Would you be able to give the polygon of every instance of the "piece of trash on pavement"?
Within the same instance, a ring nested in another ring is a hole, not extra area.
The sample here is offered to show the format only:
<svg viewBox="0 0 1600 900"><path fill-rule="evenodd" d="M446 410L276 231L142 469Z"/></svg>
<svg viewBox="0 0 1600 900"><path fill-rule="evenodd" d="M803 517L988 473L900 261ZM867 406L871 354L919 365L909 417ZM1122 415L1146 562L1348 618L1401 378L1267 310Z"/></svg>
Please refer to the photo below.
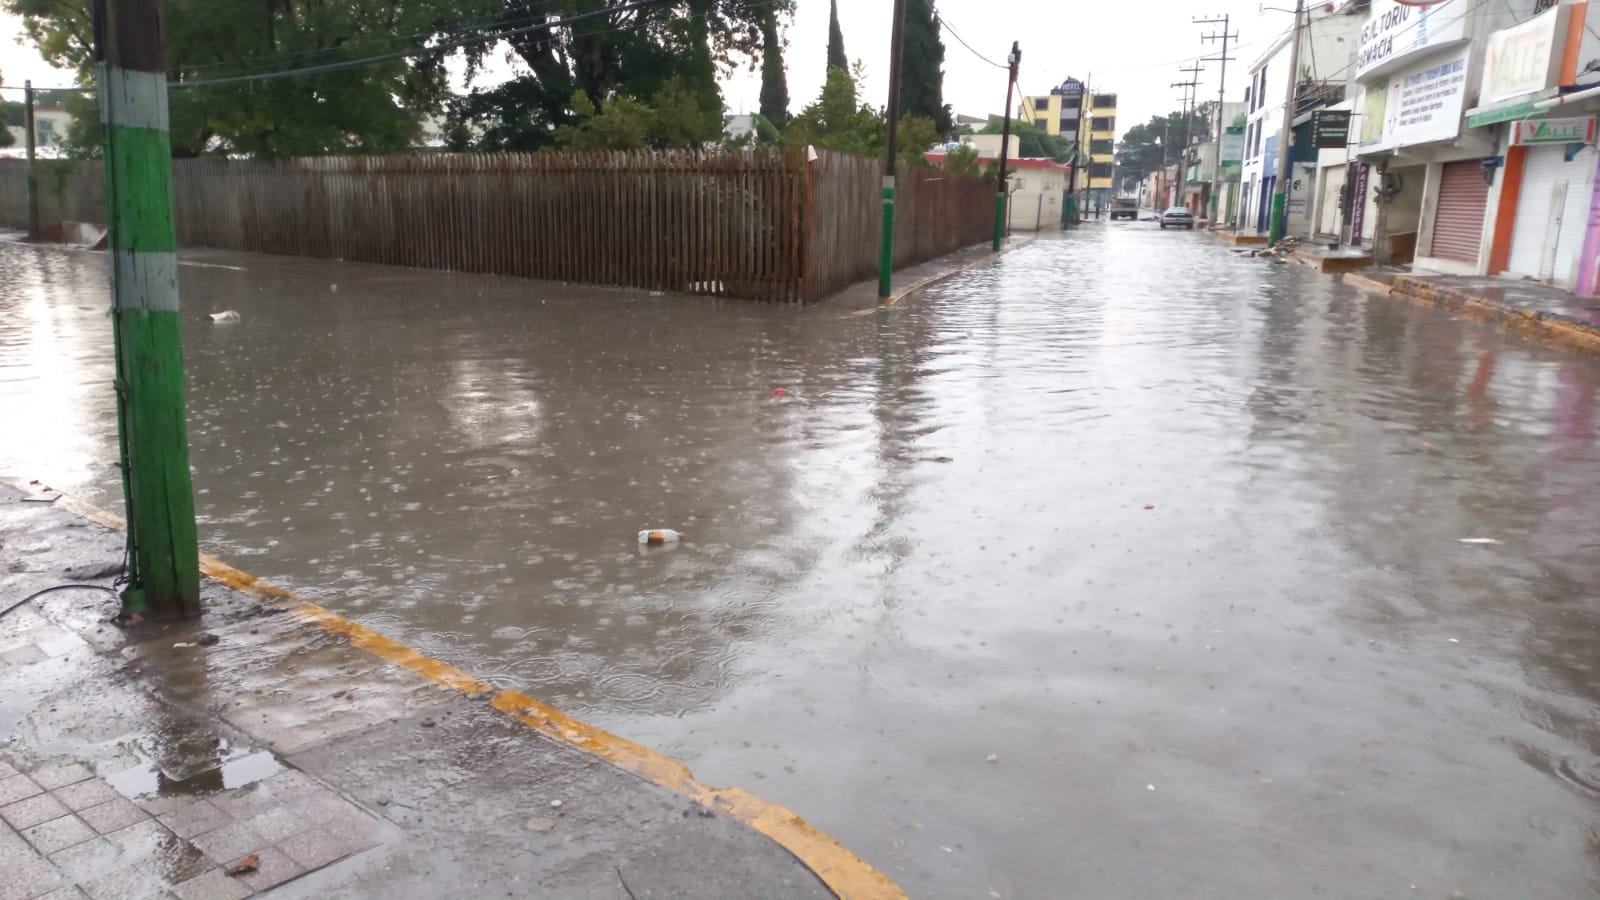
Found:
<svg viewBox="0 0 1600 900"><path fill-rule="evenodd" d="M1146 510L1152 510L1156 507L1152 504L1145 504L1143 508Z"/></svg>
<svg viewBox="0 0 1600 900"><path fill-rule="evenodd" d="M649 529L639 532L638 540L640 544L658 545L679 542L682 536L679 532L668 529Z"/></svg>
<svg viewBox="0 0 1600 900"><path fill-rule="evenodd" d="M552 800L549 805L553 808L559 808L563 806L563 801L559 800Z"/></svg>
<svg viewBox="0 0 1600 900"><path fill-rule="evenodd" d="M786 389L779 387L781 388L775 388L773 392L774 396L786 396L787 392Z"/></svg>
<svg viewBox="0 0 1600 900"><path fill-rule="evenodd" d="M986 761L990 763L997 763L999 758L997 754L991 754L986 757Z"/></svg>
<svg viewBox="0 0 1600 900"><path fill-rule="evenodd" d="M209 317L213 323L237 323L242 319L238 311L230 310L220 312L210 313Z"/></svg>
<svg viewBox="0 0 1600 900"><path fill-rule="evenodd" d="M197 646L197 644L193 642L179 642L172 644L173 648L189 648Z"/></svg>
<svg viewBox="0 0 1600 900"><path fill-rule="evenodd" d="M251 854L228 866L225 871L228 876L236 876L256 872L259 868L259 855Z"/></svg>
<svg viewBox="0 0 1600 900"><path fill-rule="evenodd" d="M1454 638L1450 638L1447 640L1451 643L1459 643L1459 639Z"/></svg>
<svg viewBox="0 0 1600 900"><path fill-rule="evenodd" d="M557 824L555 819L542 816L535 816L528 819L525 824L526 830L543 833L551 831Z"/></svg>
<svg viewBox="0 0 1600 900"><path fill-rule="evenodd" d="M1466 544L1493 545L1497 545L1501 543L1499 540L1491 538L1461 538L1458 542Z"/></svg>

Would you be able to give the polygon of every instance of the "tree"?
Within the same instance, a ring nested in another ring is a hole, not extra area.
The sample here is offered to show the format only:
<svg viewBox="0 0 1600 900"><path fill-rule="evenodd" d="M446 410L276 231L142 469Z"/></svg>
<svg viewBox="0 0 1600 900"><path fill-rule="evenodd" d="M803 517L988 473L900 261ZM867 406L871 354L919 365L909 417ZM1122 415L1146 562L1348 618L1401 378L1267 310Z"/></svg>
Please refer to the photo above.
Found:
<svg viewBox="0 0 1600 900"><path fill-rule="evenodd" d="M952 111L942 100L944 48L939 35L939 25L933 0L907 0L900 96L900 109L908 115L932 120L940 136L949 136L953 126Z"/></svg>
<svg viewBox="0 0 1600 900"><path fill-rule="evenodd" d="M827 81L817 100L805 107L790 123L783 135L783 142L792 145L811 145L840 152L872 157L882 156L888 140L884 114L859 101L857 85L862 73L859 63L852 72L830 66ZM929 166L925 152L939 140L933 120L904 115L899 122L897 162L904 166Z"/></svg>
<svg viewBox="0 0 1600 900"><path fill-rule="evenodd" d="M1141 178L1179 160L1179 149L1189 137L1198 136L1205 141L1211 133L1211 107L1215 104L1207 102L1201 104L1186 117L1183 111L1176 111L1168 115L1152 117L1148 122L1129 129L1117 146L1116 162L1119 172L1126 176Z"/></svg>
<svg viewBox="0 0 1600 900"><path fill-rule="evenodd" d="M978 176L982 170L982 162L976 149L967 143L962 145L946 153L942 167L954 174Z"/></svg>
<svg viewBox="0 0 1600 900"><path fill-rule="evenodd" d="M1010 125L1010 133L1018 139L1018 156L1026 158L1049 158L1061 163L1070 162L1073 152L1073 142L1058 135L1049 135L1045 130L1027 122L1013 120ZM1002 134L1003 122L990 122L985 125L980 133L987 134Z"/></svg>
<svg viewBox="0 0 1600 900"><path fill-rule="evenodd" d="M410 61L391 60L340 71L178 90L170 92L171 137L175 156L217 152L267 157L338 152L387 152L405 149L415 142L421 118L440 104L448 85L441 54ZM484 18L495 0L302 0L167 0L165 20L168 79L176 82L193 83L351 61L397 49L396 34L412 36L405 45L422 44L455 32L462 20ZM81 84L92 83L90 5L53 0L0 0L0 6L21 18L24 31L49 63L76 70ZM98 141L69 146L69 151L92 152Z"/></svg>
<svg viewBox="0 0 1600 900"><path fill-rule="evenodd" d="M827 53L827 64L829 69L835 68L848 72L849 65L844 46L843 38L838 16L837 0L830 0L830 16L829 35Z"/></svg>
<svg viewBox="0 0 1600 900"><path fill-rule="evenodd" d="M527 150L549 145L560 126L574 124L573 91L582 91L598 111L619 95L648 104L669 79L678 78L684 90L696 95L702 109L722 112L717 75L732 68L732 59L761 55L769 17L776 22L793 11L793 0L666 0L642 6L626 0L474 0L497 4L499 12L477 31L502 41L527 71L491 89L476 91L452 104L450 121L480 149ZM468 54L468 78L479 74L487 57L499 45L492 41L474 45ZM582 21L565 23L551 16L586 15Z"/></svg>
<svg viewBox="0 0 1600 900"><path fill-rule="evenodd" d="M554 144L565 149L590 151L613 150L665 149L708 146L722 137L721 111L706 111L699 96L680 79L672 79L662 86L650 105L624 95L611 98L604 110L597 110L582 91L575 91L571 101L576 120L573 124L559 126L554 133Z"/></svg>
<svg viewBox="0 0 1600 900"><path fill-rule="evenodd" d="M779 129L787 124L789 100L783 56L783 44L779 31L777 14L769 8L762 21L762 47L760 107L760 115Z"/></svg>

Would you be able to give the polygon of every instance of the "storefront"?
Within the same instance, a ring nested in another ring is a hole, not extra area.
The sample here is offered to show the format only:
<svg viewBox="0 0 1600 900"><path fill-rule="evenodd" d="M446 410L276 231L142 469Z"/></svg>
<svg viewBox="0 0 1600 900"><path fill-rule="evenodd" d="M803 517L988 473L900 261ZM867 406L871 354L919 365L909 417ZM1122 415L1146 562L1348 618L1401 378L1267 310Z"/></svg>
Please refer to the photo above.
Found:
<svg viewBox="0 0 1600 900"><path fill-rule="evenodd" d="M1428 255L1477 267L1488 205L1489 185L1480 159L1470 159L1441 163L1438 195Z"/></svg>
<svg viewBox="0 0 1600 900"><path fill-rule="evenodd" d="M1591 59L1599 50L1583 6L1562 4L1490 35L1487 44L1478 107L1468 112L1468 123L1499 130L1498 154L1492 159L1498 179L1498 198L1489 214L1491 236L1485 272L1531 279L1581 291L1584 248L1590 230L1596 183L1596 100L1584 101L1585 87L1575 84L1582 60Z"/></svg>

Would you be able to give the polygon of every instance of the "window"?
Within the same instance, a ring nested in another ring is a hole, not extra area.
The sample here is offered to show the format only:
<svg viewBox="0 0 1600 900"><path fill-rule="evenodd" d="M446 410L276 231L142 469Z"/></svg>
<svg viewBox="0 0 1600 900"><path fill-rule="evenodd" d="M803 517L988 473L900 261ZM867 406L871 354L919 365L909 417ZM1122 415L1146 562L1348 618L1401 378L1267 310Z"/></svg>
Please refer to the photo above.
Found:
<svg viewBox="0 0 1600 900"><path fill-rule="evenodd" d="M1091 141L1091 154L1097 156L1114 154L1114 141L1110 139L1095 139Z"/></svg>
<svg viewBox="0 0 1600 900"><path fill-rule="evenodd" d="M1049 97L1042 97L1040 98L1035 98L1033 102L1035 111L1048 111L1050 103Z"/></svg>
<svg viewBox="0 0 1600 900"><path fill-rule="evenodd" d="M1111 179L1113 171L1113 164L1109 163L1101 163L1097 162L1090 165L1090 177L1097 179Z"/></svg>
<svg viewBox="0 0 1600 900"><path fill-rule="evenodd" d="M1253 112L1255 109L1253 98L1254 93L1253 85L1246 88L1246 97L1245 97L1249 111Z"/></svg>
<svg viewBox="0 0 1600 900"><path fill-rule="evenodd" d="M1090 127L1092 131L1097 132L1114 131L1114 121L1113 117L1097 116L1091 119Z"/></svg>
<svg viewBox="0 0 1600 900"><path fill-rule="evenodd" d="M1117 96L1110 94L1098 94L1093 96L1093 101L1092 105L1094 109L1114 109L1116 106Z"/></svg>

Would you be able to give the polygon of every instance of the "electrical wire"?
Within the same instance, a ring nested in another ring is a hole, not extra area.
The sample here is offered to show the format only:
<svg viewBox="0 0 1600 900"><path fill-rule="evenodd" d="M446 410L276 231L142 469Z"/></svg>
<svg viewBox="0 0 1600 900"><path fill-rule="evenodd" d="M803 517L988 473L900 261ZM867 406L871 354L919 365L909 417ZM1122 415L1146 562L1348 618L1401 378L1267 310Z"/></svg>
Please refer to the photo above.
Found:
<svg viewBox="0 0 1600 900"><path fill-rule="evenodd" d="M395 61L426 53L434 53L501 39L543 29L559 28L580 21L655 5L666 0L633 0L618 6L578 13L558 19L553 19L496 33L447 41L439 44L355 59L285 70L188 82L168 82L168 90L215 86L269 80L353 69L381 62Z"/></svg>
<svg viewBox="0 0 1600 900"><path fill-rule="evenodd" d="M946 18L941 15L938 20L941 28L951 34L959 43L980 60L997 68L1009 71L1009 65L995 62L977 51L957 33Z"/></svg>
<svg viewBox="0 0 1600 900"><path fill-rule="evenodd" d="M69 583L56 585L39 590L5 607L0 609L0 618L4 616L37 598L56 591L82 589L104 591L116 597L119 592L114 588L100 585L81 583Z"/></svg>

